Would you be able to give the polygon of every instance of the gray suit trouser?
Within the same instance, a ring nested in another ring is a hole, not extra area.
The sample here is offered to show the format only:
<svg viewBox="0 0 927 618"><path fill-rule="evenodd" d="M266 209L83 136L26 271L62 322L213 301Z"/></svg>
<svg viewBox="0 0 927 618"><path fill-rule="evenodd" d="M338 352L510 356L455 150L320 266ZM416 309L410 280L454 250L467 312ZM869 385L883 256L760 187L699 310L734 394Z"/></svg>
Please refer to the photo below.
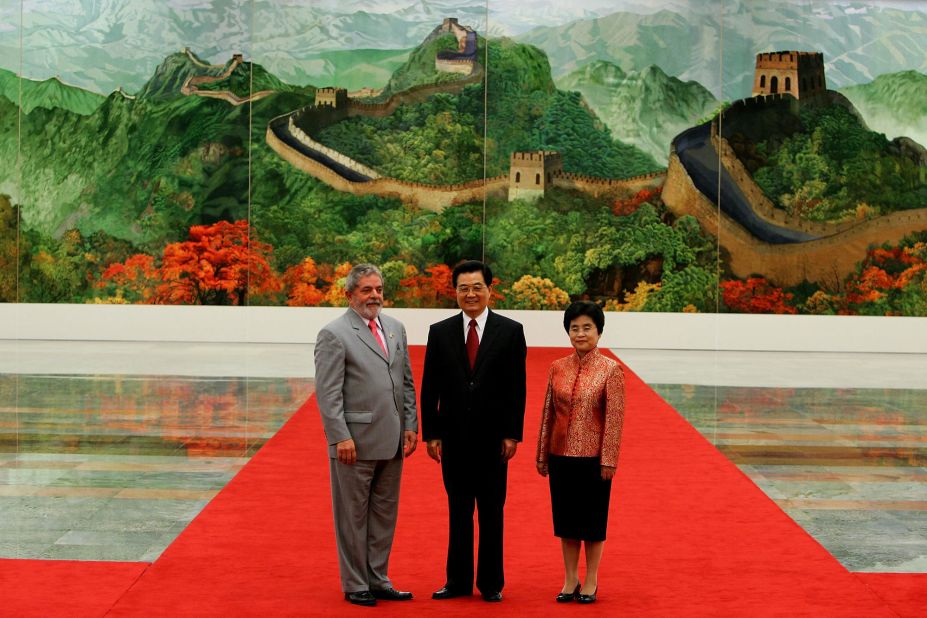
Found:
<svg viewBox="0 0 927 618"><path fill-rule="evenodd" d="M387 575L389 557L397 519L401 476L403 461L401 455L389 460L359 460L353 465L342 464L335 458L330 458L330 470L335 528L342 588L345 593L393 587Z"/></svg>

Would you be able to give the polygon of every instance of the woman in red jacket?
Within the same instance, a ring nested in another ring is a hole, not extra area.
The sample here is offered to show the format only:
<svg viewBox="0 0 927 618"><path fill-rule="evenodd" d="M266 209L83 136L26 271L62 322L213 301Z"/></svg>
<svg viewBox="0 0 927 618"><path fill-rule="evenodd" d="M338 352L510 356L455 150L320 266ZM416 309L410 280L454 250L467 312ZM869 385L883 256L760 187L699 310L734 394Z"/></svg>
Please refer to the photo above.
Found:
<svg viewBox="0 0 927 618"><path fill-rule="evenodd" d="M562 602L593 603L596 599L598 570L605 541L611 484L618 458L624 414L624 376L620 363L599 353L597 345L604 326L604 313L597 304L587 301L577 301L570 305L564 316L564 326L576 352L555 362L551 365L538 442L536 462L538 473L549 478L555 536L560 537L565 569L564 585L556 600ZM585 544L586 576L584 584L579 582L578 564L581 546Z"/></svg>

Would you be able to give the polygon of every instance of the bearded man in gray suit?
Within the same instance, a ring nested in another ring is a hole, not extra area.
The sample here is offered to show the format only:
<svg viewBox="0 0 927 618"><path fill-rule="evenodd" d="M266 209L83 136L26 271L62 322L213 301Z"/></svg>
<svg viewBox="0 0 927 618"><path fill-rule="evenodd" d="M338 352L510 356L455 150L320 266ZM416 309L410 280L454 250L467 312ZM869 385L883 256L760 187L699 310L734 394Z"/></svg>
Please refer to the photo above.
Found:
<svg viewBox="0 0 927 618"><path fill-rule="evenodd" d="M375 605L378 600L410 600L412 593L396 591L387 575L388 562L396 524L403 459L415 451L418 428L415 393L404 327L401 323L380 313L383 302L383 277L378 268L370 263L354 266L348 276L345 286L350 308L339 318L328 324L319 332L314 354L316 394L329 449L333 510L342 587L347 601L359 605Z"/></svg>

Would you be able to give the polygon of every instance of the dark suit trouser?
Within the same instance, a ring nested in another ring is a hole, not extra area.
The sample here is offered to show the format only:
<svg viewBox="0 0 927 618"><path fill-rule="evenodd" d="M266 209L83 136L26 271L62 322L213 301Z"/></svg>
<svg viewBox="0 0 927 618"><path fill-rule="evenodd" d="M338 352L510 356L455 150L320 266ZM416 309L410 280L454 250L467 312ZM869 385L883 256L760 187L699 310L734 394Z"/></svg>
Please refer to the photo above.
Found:
<svg viewBox="0 0 927 618"><path fill-rule="evenodd" d="M476 587L483 593L500 592L504 585L503 562L503 515L507 483L507 464L501 459L501 442L476 449L465 444L458 445L445 441L442 445L442 474L448 497L449 519L449 539L447 563L447 586L453 590L465 592L473 590L474 506L478 510L479 538L476 577Z"/></svg>
<svg viewBox="0 0 927 618"><path fill-rule="evenodd" d="M330 469L332 489L334 519L342 588L344 592L356 592L371 589L384 589L392 586L387 574L389 557L396 525L403 458L399 456L389 460L359 460L353 465L342 464L335 458L330 458Z"/></svg>

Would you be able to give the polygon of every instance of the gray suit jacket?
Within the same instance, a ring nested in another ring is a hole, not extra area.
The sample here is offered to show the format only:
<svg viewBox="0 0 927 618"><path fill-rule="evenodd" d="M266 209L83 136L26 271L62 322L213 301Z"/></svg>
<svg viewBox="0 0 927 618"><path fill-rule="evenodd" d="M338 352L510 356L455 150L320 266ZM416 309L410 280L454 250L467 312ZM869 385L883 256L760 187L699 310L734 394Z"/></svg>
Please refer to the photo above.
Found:
<svg viewBox="0 0 927 618"><path fill-rule="evenodd" d="M354 310L349 308L344 315L325 326L319 333L314 353L316 395L329 448L329 457L336 457L336 443L350 438L354 439L358 460L392 459L401 447L404 430L418 432L415 392L404 327L400 322L381 313L379 317L389 354L387 359L366 323Z"/></svg>

